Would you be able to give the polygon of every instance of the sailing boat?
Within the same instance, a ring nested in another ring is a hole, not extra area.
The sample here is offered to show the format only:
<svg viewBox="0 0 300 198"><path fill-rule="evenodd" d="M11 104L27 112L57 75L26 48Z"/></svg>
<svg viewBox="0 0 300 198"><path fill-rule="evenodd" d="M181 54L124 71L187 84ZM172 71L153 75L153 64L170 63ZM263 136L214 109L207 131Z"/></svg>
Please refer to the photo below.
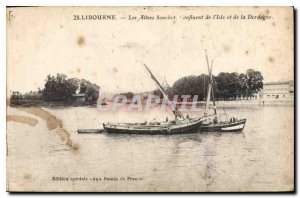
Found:
<svg viewBox="0 0 300 198"><path fill-rule="evenodd" d="M154 122L146 123L148 122L140 123L103 123L104 130L108 133L129 134L137 134L160 135L184 134L189 133L197 133L201 124L201 117L191 118L188 117L186 119L178 109L176 105L172 105L175 106L173 113L174 115L174 120L168 120L160 122ZM168 101L172 102L164 89L155 77L148 67L144 64L145 67L161 92L164 98Z"/></svg>
<svg viewBox="0 0 300 198"><path fill-rule="evenodd" d="M200 127L200 132L240 132L244 129L246 121L246 119L239 119L232 117L234 118L228 119L228 117L226 113L225 112L226 117L226 121L221 121L220 118L221 116L219 115L215 100L214 93L213 81L212 76L212 70L213 60L210 67L208 59L207 52L206 51L206 59L208 70L209 79L205 108L204 115L201 119L202 123ZM212 98L214 114L212 115L208 115L208 110L210 99L211 98Z"/></svg>

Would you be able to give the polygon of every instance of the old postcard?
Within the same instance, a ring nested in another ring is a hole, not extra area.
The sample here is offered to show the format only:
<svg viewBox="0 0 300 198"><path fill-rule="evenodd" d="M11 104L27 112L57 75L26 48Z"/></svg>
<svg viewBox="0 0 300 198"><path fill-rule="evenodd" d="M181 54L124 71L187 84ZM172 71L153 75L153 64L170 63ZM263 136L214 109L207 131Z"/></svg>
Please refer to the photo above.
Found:
<svg viewBox="0 0 300 198"><path fill-rule="evenodd" d="M294 192L294 7L7 7L7 191L60 192L264 192Z"/></svg>

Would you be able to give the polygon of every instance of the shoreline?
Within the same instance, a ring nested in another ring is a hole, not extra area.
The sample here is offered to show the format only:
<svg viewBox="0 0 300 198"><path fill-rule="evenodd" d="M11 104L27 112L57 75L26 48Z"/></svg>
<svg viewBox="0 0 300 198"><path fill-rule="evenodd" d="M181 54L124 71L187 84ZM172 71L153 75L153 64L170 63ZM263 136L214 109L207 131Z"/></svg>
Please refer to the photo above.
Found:
<svg viewBox="0 0 300 198"><path fill-rule="evenodd" d="M219 107L248 107L259 106L257 107L266 106L294 106L294 100L234 100L230 101L216 101L216 105ZM37 107L54 108L58 108L79 107L85 107L92 108L97 107L97 104L81 103L76 103L56 102L44 102L40 103L31 104L33 103L31 103L15 105L17 104L9 104L7 105L14 108L27 107ZM206 102L204 101L198 101L196 105L198 107L205 107ZM187 102L185 107L191 107L193 104L193 102ZM184 104L181 102L177 102L176 106L180 107ZM112 104L114 102L109 102L106 104L102 106L108 106ZM211 103L210 101L209 106L209 107L213 107L212 101ZM141 105L145 105L144 103ZM130 104L125 104L128 105Z"/></svg>

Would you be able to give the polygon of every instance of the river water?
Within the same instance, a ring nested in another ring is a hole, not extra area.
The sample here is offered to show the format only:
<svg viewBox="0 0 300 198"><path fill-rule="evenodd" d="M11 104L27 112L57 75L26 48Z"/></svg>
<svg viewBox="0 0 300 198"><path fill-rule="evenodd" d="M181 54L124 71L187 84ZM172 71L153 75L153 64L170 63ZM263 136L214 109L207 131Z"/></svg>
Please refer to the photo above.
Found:
<svg viewBox="0 0 300 198"><path fill-rule="evenodd" d="M164 119L169 115L159 110L147 112L99 112L96 108L84 107L56 108L43 108L63 121L63 126L70 134L70 138L80 146L78 150L74 150L67 146L55 132L49 131L44 120L13 108L8 108L8 114L29 116L38 120L38 124L34 126L13 122L8 122L7 127L8 155L7 162L8 188L13 190L66 191L268 191L289 190L293 189L294 145L294 115L292 106L254 106L227 108L226 112L233 116L248 118L243 133L203 133L183 135L163 136L97 134L80 135L75 131L79 128L100 128L103 122L112 121L141 121L153 118ZM53 180L53 177L69 178L69 181ZM87 178L87 181L83 180L70 181L70 178Z"/></svg>

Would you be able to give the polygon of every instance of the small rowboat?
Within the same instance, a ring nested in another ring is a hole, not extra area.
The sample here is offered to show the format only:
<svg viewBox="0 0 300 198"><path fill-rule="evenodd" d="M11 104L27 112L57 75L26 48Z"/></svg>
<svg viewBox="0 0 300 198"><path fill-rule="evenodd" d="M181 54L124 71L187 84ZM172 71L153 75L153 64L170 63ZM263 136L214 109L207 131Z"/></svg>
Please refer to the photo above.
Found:
<svg viewBox="0 0 300 198"><path fill-rule="evenodd" d="M105 130L101 129L79 129L77 130L78 134L99 134L103 132Z"/></svg>

